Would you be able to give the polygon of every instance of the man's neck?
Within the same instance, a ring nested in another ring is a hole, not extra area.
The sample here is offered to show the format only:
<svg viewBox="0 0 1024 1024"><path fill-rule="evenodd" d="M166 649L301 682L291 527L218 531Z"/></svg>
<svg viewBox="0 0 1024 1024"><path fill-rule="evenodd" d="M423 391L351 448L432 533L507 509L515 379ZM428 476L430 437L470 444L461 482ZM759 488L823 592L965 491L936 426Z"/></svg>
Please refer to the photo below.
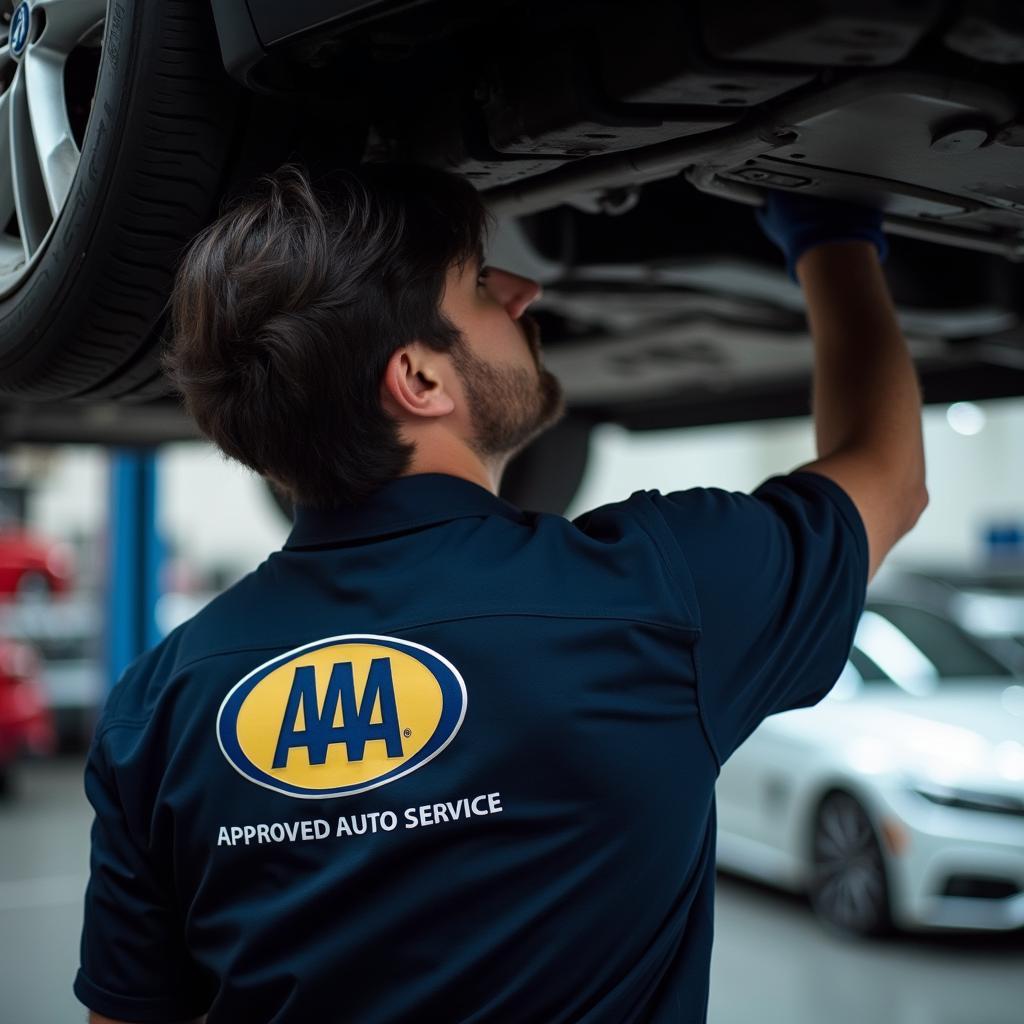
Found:
<svg viewBox="0 0 1024 1024"><path fill-rule="evenodd" d="M470 451L464 450L463 452L449 451L442 453L417 451L404 475L411 475L423 473L442 473L466 479L483 487L497 496L505 464L503 460L500 465L486 464Z"/></svg>

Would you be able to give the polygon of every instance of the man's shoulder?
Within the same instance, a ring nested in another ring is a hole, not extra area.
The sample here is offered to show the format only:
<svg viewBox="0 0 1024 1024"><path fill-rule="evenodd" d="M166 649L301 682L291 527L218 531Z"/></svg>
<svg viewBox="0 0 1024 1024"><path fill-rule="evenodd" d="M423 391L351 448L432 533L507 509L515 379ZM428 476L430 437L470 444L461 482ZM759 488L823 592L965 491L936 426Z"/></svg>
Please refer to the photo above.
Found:
<svg viewBox="0 0 1024 1024"><path fill-rule="evenodd" d="M253 619L253 608L258 606L256 577L258 570L254 570L213 598L183 621L174 626L161 640L140 654L123 669L106 702L100 724L101 730L116 725L143 724L152 720L166 692L204 662L241 655L267 642L267 634Z"/></svg>

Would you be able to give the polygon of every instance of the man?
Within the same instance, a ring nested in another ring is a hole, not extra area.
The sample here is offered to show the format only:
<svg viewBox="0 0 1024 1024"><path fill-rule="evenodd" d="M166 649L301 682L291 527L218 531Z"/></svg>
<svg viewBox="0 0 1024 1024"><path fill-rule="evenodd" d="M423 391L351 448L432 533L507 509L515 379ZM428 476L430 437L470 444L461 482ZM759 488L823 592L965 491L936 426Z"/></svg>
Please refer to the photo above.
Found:
<svg viewBox="0 0 1024 1024"><path fill-rule="evenodd" d="M225 451L291 494L297 507L286 545L128 668L109 698L90 754L85 786L97 813L77 993L96 1021L321 1022L704 1022L706 1015L713 907L716 777L721 765L766 715L822 700L844 667L870 576L926 506L918 385L878 261L884 244L878 215L852 207L771 199L761 220L804 287L816 350L814 403L818 459L747 494L712 488L638 492L572 520L517 508L496 495L507 460L565 412L559 384L544 368L536 330L526 310L541 292L537 283L482 262L485 215L471 186L435 170L386 167L339 174L318 192L297 167L285 167L205 230L185 256L175 287L168 369L202 430Z"/></svg>

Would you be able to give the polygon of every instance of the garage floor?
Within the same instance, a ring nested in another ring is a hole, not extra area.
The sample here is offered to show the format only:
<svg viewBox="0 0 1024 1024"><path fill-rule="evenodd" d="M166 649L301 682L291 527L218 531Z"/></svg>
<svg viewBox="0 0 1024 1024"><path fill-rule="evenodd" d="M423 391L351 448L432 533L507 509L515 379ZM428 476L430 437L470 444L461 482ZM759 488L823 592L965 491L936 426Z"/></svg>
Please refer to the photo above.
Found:
<svg viewBox="0 0 1024 1024"><path fill-rule="evenodd" d="M918 938L868 943L842 941L822 931L800 899L721 876L718 883L717 932L713 959L710 1024L864 1024L867 1020L891 1024L1014 1024L1020 1020L1024 996L1024 935ZM77 964L82 894L87 873L90 809L81 790L81 761L69 759L24 766L18 798L0 805L0 988L3 1020L25 1024L80 1024L86 1015L69 990Z"/></svg>

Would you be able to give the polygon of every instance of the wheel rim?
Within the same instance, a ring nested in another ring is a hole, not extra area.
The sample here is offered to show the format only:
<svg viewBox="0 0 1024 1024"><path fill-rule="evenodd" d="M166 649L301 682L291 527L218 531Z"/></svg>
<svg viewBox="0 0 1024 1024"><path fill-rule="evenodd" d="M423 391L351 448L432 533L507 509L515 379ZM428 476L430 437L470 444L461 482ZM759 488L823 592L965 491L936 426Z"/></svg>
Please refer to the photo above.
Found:
<svg viewBox="0 0 1024 1024"><path fill-rule="evenodd" d="M81 154L80 149L94 95L107 0L0 0L0 133L0 299L14 291L38 262L68 201Z"/></svg>
<svg viewBox="0 0 1024 1024"><path fill-rule="evenodd" d="M27 572L19 578L16 588L16 595L19 600L28 602L39 601L49 596L50 586L46 576L38 572Z"/></svg>
<svg viewBox="0 0 1024 1024"><path fill-rule="evenodd" d="M819 814L813 845L814 897L816 908L824 917L842 927L860 931L870 930L881 925L884 919L887 903L885 871L882 853L870 821L858 802L846 794L833 794L823 805Z"/></svg>

